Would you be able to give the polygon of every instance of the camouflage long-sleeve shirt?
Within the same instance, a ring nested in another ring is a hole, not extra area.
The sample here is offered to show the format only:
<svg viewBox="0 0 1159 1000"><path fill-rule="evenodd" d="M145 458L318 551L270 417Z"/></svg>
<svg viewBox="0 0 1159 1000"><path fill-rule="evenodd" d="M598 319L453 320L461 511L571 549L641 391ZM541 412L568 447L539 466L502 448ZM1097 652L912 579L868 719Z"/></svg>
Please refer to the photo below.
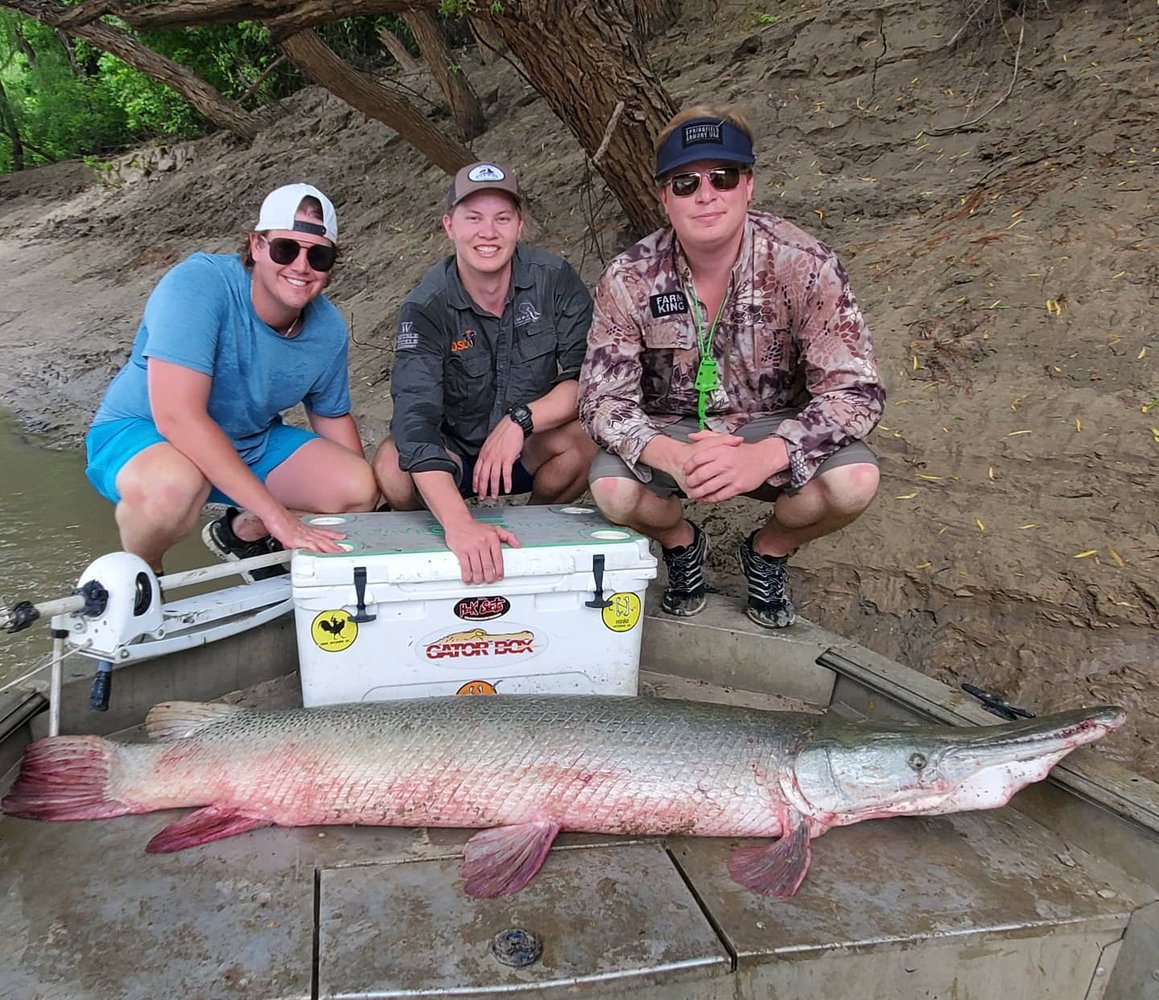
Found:
<svg viewBox="0 0 1159 1000"><path fill-rule="evenodd" d="M797 417L783 421L775 433L786 442L791 465L768 479L772 485L801 486L811 478L821 463L841 447L868 435L879 420L885 399L867 326L837 257L827 246L778 216L749 212L740 252L711 349L720 374L719 387L708 396L707 427L728 433L759 416L796 408ZM644 482L651 479L651 469L637 464L644 447L664 426L697 413L698 394L693 384L700 359L691 273L671 227L652 234L611 261L597 285L593 320L580 379L579 416L596 443L620 456Z"/></svg>

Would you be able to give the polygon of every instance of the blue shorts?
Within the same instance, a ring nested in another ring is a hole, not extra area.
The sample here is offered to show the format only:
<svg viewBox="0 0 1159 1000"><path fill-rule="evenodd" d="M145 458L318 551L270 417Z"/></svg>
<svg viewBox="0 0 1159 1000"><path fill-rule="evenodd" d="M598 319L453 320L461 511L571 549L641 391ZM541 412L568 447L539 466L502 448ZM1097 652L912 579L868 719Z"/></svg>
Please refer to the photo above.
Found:
<svg viewBox="0 0 1159 1000"><path fill-rule="evenodd" d="M512 495L532 492L533 487L533 476L518 458L512 468L512 488L509 492L501 490L501 495ZM473 473L477 461L476 457L461 457L462 467L458 485L459 491L464 500L475 496L476 492L473 486Z"/></svg>
<svg viewBox="0 0 1159 1000"><path fill-rule="evenodd" d="M86 476L98 492L113 503L118 503L121 498L116 486L117 476L126 463L146 448L166 440L152 421L140 417L101 422L90 429L85 440L87 460ZM272 471L305 444L320 436L312 431L278 424L267 432L264 451L259 459L246 465L263 483ZM206 502L238 506L235 501L214 487Z"/></svg>

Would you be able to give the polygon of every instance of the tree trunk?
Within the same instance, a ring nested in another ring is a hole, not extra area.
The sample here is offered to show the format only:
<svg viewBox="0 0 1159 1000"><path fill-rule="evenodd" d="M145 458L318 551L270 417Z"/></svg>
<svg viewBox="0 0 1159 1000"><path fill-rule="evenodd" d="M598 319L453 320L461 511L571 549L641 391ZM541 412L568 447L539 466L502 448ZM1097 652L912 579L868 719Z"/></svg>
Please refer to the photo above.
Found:
<svg viewBox="0 0 1159 1000"><path fill-rule="evenodd" d="M656 76L632 26L618 11L614 0L523 0L505 3L501 16L487 15L521 63L537 91L544 96L560 119L572 130L589 156L604 148L595 166L619 201L637 235L644 235L664 222L651 178L654 161L653 139L676 111L676 106ZM619 102L624 105L613 127L608 130ZM546 23L553 27L549 33L541 29Z"/></svg>
<svg viewBox="0 0 1159 1000"><path fill-rule="evenodd" d="M506 43L490 21L471 15L468 19L469 26L478 43L478 50L483 63L488 64L501 57L507 49Z"/></svg>
<svg viewBox="0 0 1159 1000"><path fill-rule="evenodd" d="M648 40L674 24L681 13L682 0L623 0L632 8L630 17L642 40Z"/></svg>
<svg viewBox="0 0 1159 1000"><path fill-rule="evenodd" d="M412 56L400 38L384 26L377 29L377 33L379 38L403 71L407 73L417 72L421 67L421 63Z"/></svg>
<svg viewBox="0 0 1159 1000"><path fill-rule="evenodd" d="M4 87L0 80L0 128L10 141L11 147L11 163L13 171L20 171L24 169L23 146L17 125Z"/></svg>
<svg viewBox="0 0 1159 1000"><path fill-rule="evenodd" d="M53 27L61 27L74 37L81 38L95 47L118 57L127 64L176 90L195 109L220 128L251 139L269 120L248 112L224 98L192 71L146 47L126 31L100 22L95 22L65 27L63 23L69 9L50 0L3 0L0 4Z"/></svg>
<svg viewBox="0 0 1159 1000"><path fill-rule="evenodd" d="M485 131L485 120L481 104L467 79L455 62L437 21L431 12L424 10L404 11L403 18L414 36L429 68L443 94L464 142L469 142Z"/></svg>
<svg viewBox="0 0 1159 1000"><path fill-rule="evenodd" d="M352 68L327 47L313 31L303 31L277 41L281 50L310 78L368 116L385 124L436 165L451 175L476 158L467 147L432 127L425 118L410 102L388 90L370 77Z"/></svg>

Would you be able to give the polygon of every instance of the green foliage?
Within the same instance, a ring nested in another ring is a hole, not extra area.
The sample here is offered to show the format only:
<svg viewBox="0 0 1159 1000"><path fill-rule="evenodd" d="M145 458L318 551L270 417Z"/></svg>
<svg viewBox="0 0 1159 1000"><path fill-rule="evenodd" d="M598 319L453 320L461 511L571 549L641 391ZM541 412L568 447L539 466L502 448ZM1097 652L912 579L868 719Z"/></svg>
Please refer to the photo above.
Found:
<svg viewBox="0 0 1159 1000"><path fill-rule="evenodd" d="M141 142L189 138L205 132L210 125L173 90L106 53L76 40L71 55L51 27L0 9L0 76L18 132L25 144L26 165L78 156L100 156ZM257 22L139 33L141 44L192 71L225 98L251 108L289 95L307 83L290 61L280 58L266 28ZM360 68L370 68L385 58L376 28L382 24L404 37L410 36L401 18L389 16L348 19L323 26L319 34L341 58ZM0 129L0 174L11 169L11 143Z"/></svg>
<svg viewBox="0 0 1159 1000"><path fill-rule="evenodd" d="M484 0L440 0L439 7L439 15L450 18L460 18L476 13L485 8L493 15L499 15L503 13L504 7L502 0L492 0L488 3Z"/></svg>

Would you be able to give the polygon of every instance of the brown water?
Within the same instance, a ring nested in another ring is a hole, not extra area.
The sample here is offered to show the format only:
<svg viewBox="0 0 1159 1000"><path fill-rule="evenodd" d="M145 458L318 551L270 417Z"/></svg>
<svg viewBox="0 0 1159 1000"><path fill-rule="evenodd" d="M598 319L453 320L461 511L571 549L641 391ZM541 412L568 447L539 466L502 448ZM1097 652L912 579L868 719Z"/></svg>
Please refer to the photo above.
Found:
<svg viewBox="0 0 1159 1000"><path fill-rule="evenodd" d="M70 595L84 568L98 556L120 548L113 517L113 507L93 490L85 477L83 452L51 450L26 435L6 414L0 413L0 468L3 472L3 483L0 487L0 594L8 604L24 599L37 603ZM10 635L0 630L0 688L48 659L51 648L48 620L41 620L23 632ZM213 559L195 535L181 544L166 561L166 569L173 571L213 563ZM36 676L47 680L47 670Z"/></svg>

